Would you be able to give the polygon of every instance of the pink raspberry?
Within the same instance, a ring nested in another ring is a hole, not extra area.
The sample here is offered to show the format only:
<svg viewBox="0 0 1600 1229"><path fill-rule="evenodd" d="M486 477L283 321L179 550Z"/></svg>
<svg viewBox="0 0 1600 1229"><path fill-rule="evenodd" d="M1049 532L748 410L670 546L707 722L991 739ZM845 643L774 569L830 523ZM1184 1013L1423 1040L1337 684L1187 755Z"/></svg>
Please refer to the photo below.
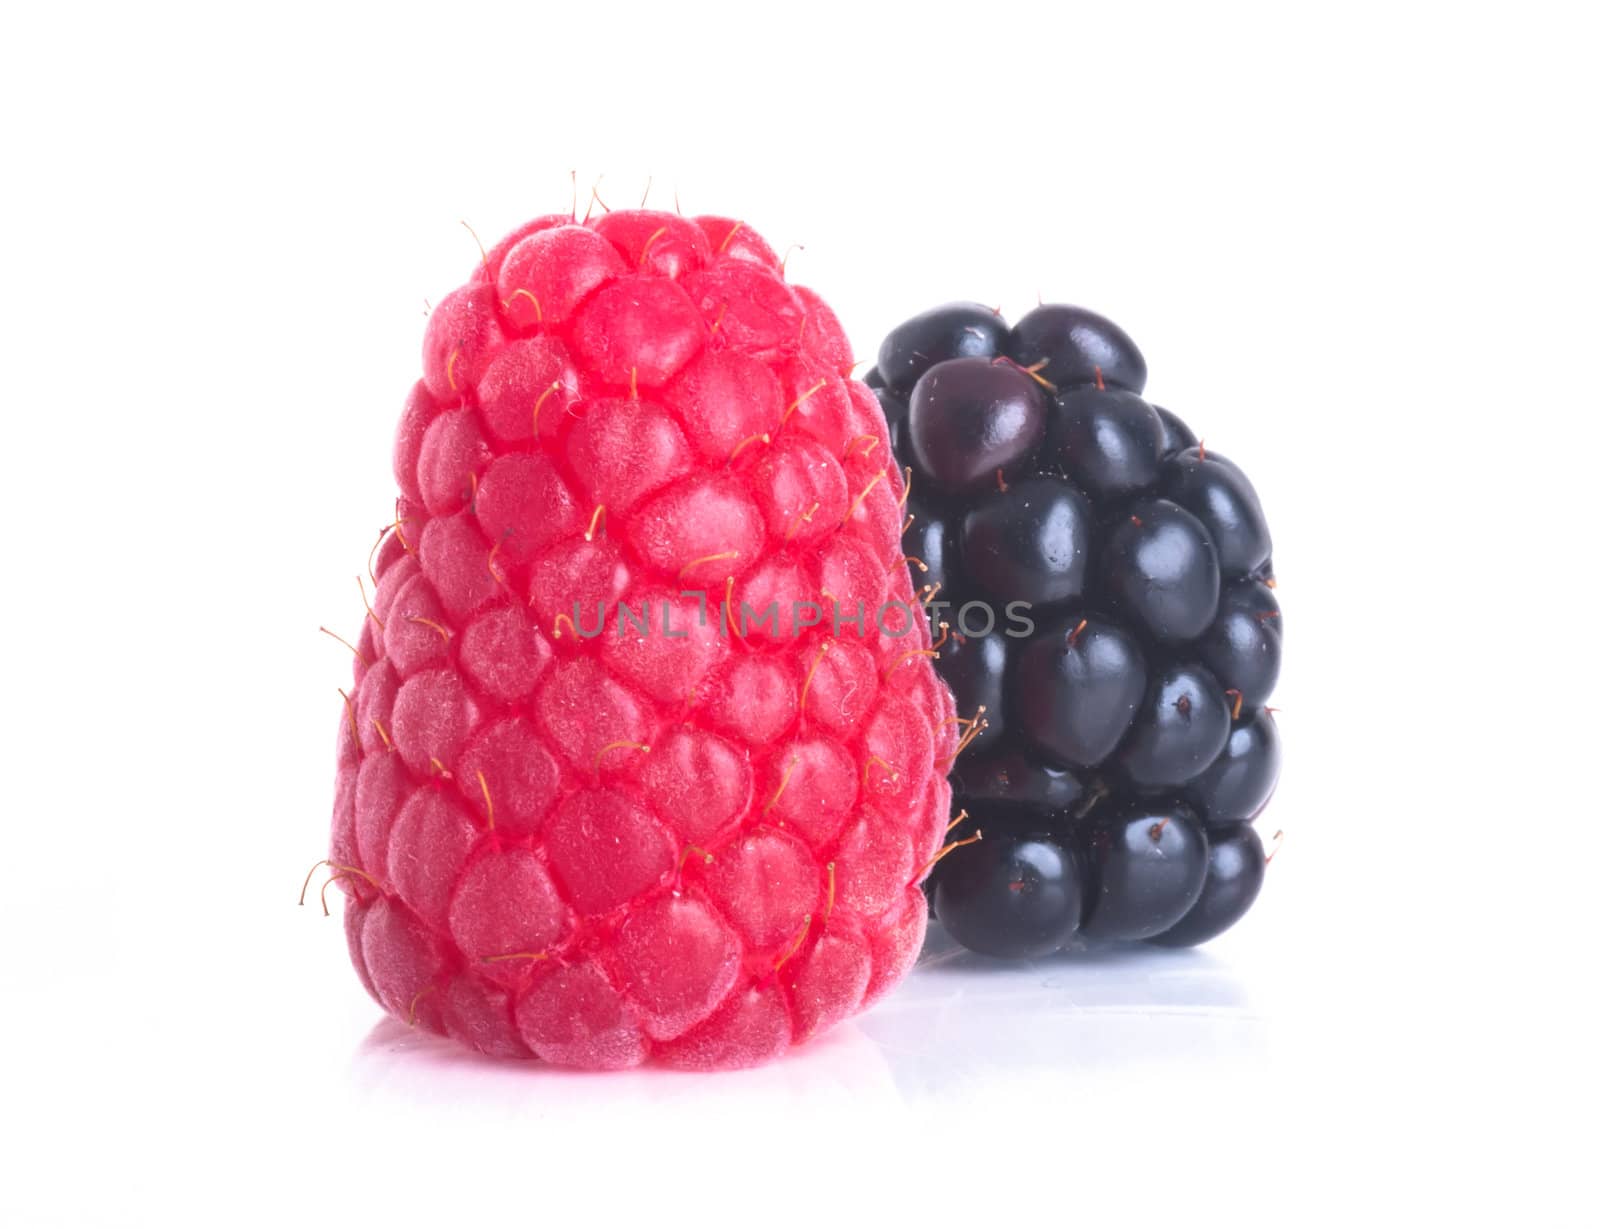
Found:
<svg viewBox="0 0 1600 1229"><path fill-rule="evenodd" d="M743 223L638 210L580 223L538 218L489 251L471 279L434 309L423 342L423 376L407 400L396 438L397 517L376 553L375 590L340 731L330 864L344 894L350 953L363 983L388 1013L487 1053L602 1069L654 1061L698 1069L764 1062L861 1009L892 987L915 960L927 916L919 881L942 841L950 798L943 777L959 731L901 555L904 486L875 397L851 377L850 346L818 296L787 284L770 247Z"/></svg>

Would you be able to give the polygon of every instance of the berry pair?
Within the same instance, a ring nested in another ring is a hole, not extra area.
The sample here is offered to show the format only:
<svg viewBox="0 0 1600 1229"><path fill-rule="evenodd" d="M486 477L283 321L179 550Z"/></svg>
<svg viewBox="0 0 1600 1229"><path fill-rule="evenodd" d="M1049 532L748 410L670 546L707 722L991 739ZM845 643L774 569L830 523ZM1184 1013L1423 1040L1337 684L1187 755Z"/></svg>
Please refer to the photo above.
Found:
<svg viewBox="0 0 1600 1229"><path fill-rule="evenodd" d="M959 845L928 880L937 917L958 940L978 952L1011 957L1043 955L1078 939L1198 944L1222 932L1248 910L1260 888L1266 859L1252 821L1276 783L1280 751L1268 700L1278 676L1282 629L1273 587L1270 538L1255 491L1238 467L1200 443L1177 416L1142 399L1146 364L1127 334L1100 316L1067 306L1041 306L1011 326L987 307L957 303L916 316L889 334L866 381L876 388L910 486L904 548L938 639L938 670L954 691L968 746L952 772Z"/></svg>
<svg viewBox="0 0 1600 1229"><path fill-rule="evenodd" d="M1145 363L1120 329L1079 309L1043 306L1010 328L990 310L960 304L921 315L890 334L865 385L836 318L742 222L635 210L589 219L542 217L507 236L433 313L395 442L396 513L374 550L374 587L341 716L329 875L344 893L350 956L367 990L393 1016L486 1053L606 1069L648 1061L705 1069L761 1063L862 1009L904 977L921 946L930 892L941 920L968 947L1002 956L1040 955L1082 938L1201 943L1243 915L1260 887L1264 856L1250 823L1276 782L1278 746L1267 699L1277 676L1280 638L1266 527L1250 483L1169 413L1141 401Z"/></svg>

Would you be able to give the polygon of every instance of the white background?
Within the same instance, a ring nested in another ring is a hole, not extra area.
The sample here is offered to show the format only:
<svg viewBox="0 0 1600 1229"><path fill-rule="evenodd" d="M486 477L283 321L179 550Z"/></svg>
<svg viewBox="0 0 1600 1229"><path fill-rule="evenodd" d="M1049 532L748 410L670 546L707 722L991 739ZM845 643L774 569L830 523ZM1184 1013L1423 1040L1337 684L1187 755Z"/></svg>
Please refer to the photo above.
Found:
<svg viewBox="0 0 1600 1229"><path fill-rule="evenodd" d="M544 4L508 6L29 6L8 12L0 58L0 268L4 825L0 832L0 1222L9 1225L823 1223L855 1213L907 1223L1302 1224L1339 1214L1593 1224L1595 899L1597 851L1595 603L1596 99L1592 30L1552 6L1140 6ZM424 314L478 259L463 217L489 242L526 217L567 207L575 168L581 201L671 206L748 218L833 305L864 356L898 319L944 299L977 298L1017 315L1042 296L1096 307L1129 328L1151 362L1150 392L1252 473L1273 525L1289 656L1278 700L1288 768L1263 829L1288 832L1256 912L1201 953L992 969L940 948L880 1009L770 1069L727 1075L568 1075L483 1064L384 1023L349 971L338 922L293 905L303 870L324 849L344 653L315 628L358 629L355 576L390 505L389 434L416 367Z"/></svg>

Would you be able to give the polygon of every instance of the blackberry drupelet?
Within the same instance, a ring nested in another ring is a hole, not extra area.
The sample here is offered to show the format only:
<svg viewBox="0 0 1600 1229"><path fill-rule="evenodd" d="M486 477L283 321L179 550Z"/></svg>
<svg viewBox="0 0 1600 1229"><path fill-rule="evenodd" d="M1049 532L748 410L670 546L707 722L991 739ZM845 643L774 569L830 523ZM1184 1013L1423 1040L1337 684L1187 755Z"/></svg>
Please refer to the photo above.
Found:
<svg viewBox="0 0 1600 1229"><path fill-rule="evenodd" d="M955 842L983 833L983 840L953 847L926 882L936 913L960 943L989 955L1030 958L1082 941L1144 941L1179 947L1213 939L1244 915L1261 888L1266 860L1252 824L1276 786L1280 748L1268 699L1278 678L1282 630L1272 576L1271 541L1256 492L1239 468L1201 443L1178 416L1143 399L1146 362L1126 332L1080 307L1043 305L1008 328L997 312L977 304L952 304L917 315L889 334L865 382L876 391L910 487L903 545L941 650L937 668L953 689L968 738L952 772Z"/></svg>

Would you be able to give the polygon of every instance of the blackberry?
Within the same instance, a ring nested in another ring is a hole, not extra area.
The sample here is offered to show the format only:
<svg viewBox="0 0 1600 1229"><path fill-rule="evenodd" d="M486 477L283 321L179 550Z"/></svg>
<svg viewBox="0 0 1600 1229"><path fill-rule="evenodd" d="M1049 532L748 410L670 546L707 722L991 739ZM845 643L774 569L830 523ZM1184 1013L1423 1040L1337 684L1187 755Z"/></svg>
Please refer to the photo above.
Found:
<svg viewBox="0 0 1600 1229"><path fill-rule="evenodd" d="M969 735L952 772L955 845L926 881L935 913L959 942L986 955L1032 958L1079 942L1140 940L1172 946L1202 943L1227 929L1249 909L1261 886L1266 860L1252 825L1278 780L1280 746L1268 699L1277 681L1283 628L1274 590L1271 540L1256 493L1239 467L1205 446L1176 414L1145 401L1146 362L1129 336L1110 321L1075 306L1043 305L1010 327L991 309L962 302L922 313L888 334L865 381L877 394L910 485L903 545L941 651L937 667L954 692Z"/></svg>

